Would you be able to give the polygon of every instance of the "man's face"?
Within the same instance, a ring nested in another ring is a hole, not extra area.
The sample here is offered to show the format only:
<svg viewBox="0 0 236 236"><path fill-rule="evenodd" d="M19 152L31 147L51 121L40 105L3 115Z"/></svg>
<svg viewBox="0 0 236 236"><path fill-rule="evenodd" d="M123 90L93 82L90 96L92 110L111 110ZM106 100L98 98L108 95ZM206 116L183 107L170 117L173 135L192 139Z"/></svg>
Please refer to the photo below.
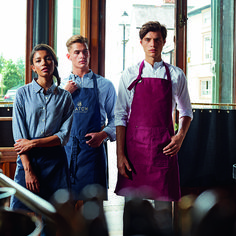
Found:
<svg viewBox="0 0 236 236"><path fill-rule="evenodd" d="M155 32L149 31L140 42L143 47L145 54L145 58L149 63L149 60L153 60L153 58L155 62L161 61L161 53L164 45L166 41L164 40L160 31L156 32Z"/></svg>
<svg viewBox="0 0 236 236"><path fill-rule="evenodd" d="M81 70L88 69L89 67L89 63L90 55L87 44L79 43L76 43L72 44L70 49L67 55L67 58L72 61L73 70L74 69L83 69Z"/></svg>

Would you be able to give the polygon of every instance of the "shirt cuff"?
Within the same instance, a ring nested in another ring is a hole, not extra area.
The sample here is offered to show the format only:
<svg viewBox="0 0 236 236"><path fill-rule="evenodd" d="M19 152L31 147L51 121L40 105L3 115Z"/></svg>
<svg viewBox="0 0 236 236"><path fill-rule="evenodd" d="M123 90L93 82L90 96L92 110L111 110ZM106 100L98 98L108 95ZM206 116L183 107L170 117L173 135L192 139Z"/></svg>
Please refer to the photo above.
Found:
<svg viewBox="0 0 236 236"><path fill-rule="evenodd" d="M108 136L104 141L110 140L111 141L115 141L116 139L116 133L115 128L116 130L115 125L113 129L107 126L102 130L106 132Z"/></svg>

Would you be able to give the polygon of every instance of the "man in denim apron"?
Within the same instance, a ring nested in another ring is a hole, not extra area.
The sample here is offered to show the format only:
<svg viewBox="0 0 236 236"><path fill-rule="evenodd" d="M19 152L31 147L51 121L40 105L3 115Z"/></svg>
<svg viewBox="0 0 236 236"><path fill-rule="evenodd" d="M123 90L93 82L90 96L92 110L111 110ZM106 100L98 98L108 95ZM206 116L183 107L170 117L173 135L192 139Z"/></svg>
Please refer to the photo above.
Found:
<svg viewBox="0 0 236 236"><path fill-rule="evenodd" d="M68 53L67 55L68 59L72 61L72 72L68 78L64 80L64 88L70 92L71 92L75 107L73 121L70 138L65 148L67 155L70 172L70 179L71 189L76 200L85 200L81 192L87 185L98 184L104 188L104 199L107 199L107 160L104 145L104 141L110 140L114 141L116 137L114 122L114 108L116 100L116 93L113 84L108 80L92 72L89 68L89 64L90 54L88 48L88 40L80 35L73 35L67 42Z"/></svg>

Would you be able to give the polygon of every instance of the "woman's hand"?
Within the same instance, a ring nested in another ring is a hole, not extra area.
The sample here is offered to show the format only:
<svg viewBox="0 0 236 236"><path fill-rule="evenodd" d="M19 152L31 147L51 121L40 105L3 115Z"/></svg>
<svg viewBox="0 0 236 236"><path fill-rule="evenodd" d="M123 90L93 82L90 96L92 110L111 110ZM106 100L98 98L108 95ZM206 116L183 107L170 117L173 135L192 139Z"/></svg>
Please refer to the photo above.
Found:
<svg viewBox="0 0 236 236"><path fill-rule="evenodd" d="M37 193L39 193L40 189L40 185L38 179L35 174L34 174L32 170L25 170L25 174L26 188L32 192Z"/></svg>
<svg viewBox="0 0 236 236"><path fill-rule="evenodd" d="M26 188L31 191L35 193L39 193L39 187L40 187L38 179L34 172L30 163L29 158L27 154L21 154L20 157L22 162L23 168L24 166L25 176Z"/></svg>
<svg viewBox="0 0 236 236"><path fill-rule="evenodd" d="M33 140L24 139L20 139L15 141L17 142L14 144L14 148L18 155L22 154L30 150L34 147L34 143Z"/></svg>

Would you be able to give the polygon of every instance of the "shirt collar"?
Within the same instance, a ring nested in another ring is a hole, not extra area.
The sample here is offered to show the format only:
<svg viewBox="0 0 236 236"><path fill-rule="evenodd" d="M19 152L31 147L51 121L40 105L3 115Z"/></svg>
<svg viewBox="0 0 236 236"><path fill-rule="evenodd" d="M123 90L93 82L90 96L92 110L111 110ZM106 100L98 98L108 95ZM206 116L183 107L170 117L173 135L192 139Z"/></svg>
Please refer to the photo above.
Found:
<svg viewBox="0 0 236 236"><path fill-rule="evenodd" d="M40 91L44 89L36 82L37 78L35 78L34 80L33 78L32 85L33 83L33 88L36 93L40 92ZM51 87L46 91L49 93L51 93L55 90L56 86L53 80L53 83Z"/></svg>
<svg viewBox="0 0 236 236"><path fill-rule="evenodd" d="M155 62L153 68L151 64L144 60L144 66L150 69L155 69L155 70L162 66L163 66L163 60L162 60L159 62Z"/></svg>
<svg viewBox="0 0 236 236"><path fill-rule="evenodd" d="M87 78L91 79L93 75L93 73L91 69L89 69L89 72L83 76L83 78ZM75 78L79 78L82 79L77 75L73 74L73 72L71 72L70 77L70 79L75 80L77 79Z"/></svg>

